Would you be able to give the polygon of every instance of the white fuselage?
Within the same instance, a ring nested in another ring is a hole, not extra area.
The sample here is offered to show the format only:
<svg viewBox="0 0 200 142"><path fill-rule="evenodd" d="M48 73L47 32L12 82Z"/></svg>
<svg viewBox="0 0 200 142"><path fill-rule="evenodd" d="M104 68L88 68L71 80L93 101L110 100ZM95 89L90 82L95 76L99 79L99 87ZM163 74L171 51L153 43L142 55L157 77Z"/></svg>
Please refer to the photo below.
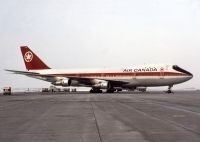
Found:
<svg viewBox="0 0 200 142"><path fill-rule="evenodd" d="M183 72L180 70L175 70L174 67L176 65L168 65L161 64L157 65L145 65L130 67L118 69L94 69L68 70L49 69L41 70L31 70L31 72L36 72L42 75L48 76L49 75L54 76L59 79L71 77L84 78L90 78L96 80L106 80L127 82L127 84L122 86L123 87L129 87L142 86L146 87L151 86L167 86L181 83L191 79L194 76L188 72ZM46 78L38 78L41 79L46 80Z"/></svg>

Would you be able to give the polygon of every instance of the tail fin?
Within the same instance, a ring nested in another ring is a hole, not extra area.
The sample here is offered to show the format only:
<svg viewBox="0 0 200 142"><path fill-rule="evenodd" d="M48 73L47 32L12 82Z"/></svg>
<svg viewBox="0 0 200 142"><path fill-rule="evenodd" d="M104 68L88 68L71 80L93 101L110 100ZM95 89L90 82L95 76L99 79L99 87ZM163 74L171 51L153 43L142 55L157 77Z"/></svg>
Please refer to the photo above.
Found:
<svg viewBox="0 0 200 142"><path fill-rule="evenodd" d="M46 69L50 69L39 57L26 46L22 46L20 47L21 49L22 54L24 61L25 65L27 70L37 70Z"/></svg>

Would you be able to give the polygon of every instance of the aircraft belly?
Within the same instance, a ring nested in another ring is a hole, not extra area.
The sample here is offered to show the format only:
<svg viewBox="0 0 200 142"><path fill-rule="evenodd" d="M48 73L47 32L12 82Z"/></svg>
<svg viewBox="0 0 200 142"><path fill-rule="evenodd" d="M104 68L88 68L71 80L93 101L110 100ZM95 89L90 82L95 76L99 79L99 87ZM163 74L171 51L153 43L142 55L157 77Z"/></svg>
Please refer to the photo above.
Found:
<svg viewBox="0 0 200 142"><path fill-rule="evenodd" d="M159 78L143 79L137 79L137 85L142 86L164 86L176 84L181 83L186 81L187 80L183 77L178 77L180 78L174 77L165 77L163 78Z"/></svg>
<svg viewBox="0 0 200 142"><path fill-rule="evenodd" d="M144 77L146 78L142 77L140 78L141 77L134 78L118 79L118 81L120 81L129 82L128 86L148 86L146 87L150 86L148 87L153 86L165 86L181 83L186 81L190 79L186 77L178 77L178 78L173 76L171 77L162 77L164 78L158 77Z"/></svg>

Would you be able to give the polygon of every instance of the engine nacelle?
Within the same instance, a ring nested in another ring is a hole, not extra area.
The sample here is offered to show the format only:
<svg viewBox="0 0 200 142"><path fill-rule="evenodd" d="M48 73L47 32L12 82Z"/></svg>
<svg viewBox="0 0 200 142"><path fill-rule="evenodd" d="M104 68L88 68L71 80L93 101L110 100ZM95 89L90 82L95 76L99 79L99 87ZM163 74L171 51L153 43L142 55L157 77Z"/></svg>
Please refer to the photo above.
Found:
<svg viewBox="0 0 200 142"><path fill-rule="evenodd" d="M62 86L70 86L70 81L71 83L70 79L64 79L60 82L62 82Z"/></svg>
<svg viewBox="0 0 200 142"><path fill-rule="evenodd" d="M78 86L79 84L79 82L75 80L67 79L69 78L64 78L64 79L57 81L54 83L52 83L53 85L58 86L64 86L62 87L69 86Z"/></svg>
<svg viewBox="0 0 200 142"><path fill-rule="evenodd" d="M60 80L59 80L53 83L52 84L56 86L70 86L71 82L71 80L67 78L64 79Z"/></svg>
<svg viewBox="0 0 200 142"><path fill-rule="evenodd" d="M80 83L78 81L74 80L69 80L69 86L79 86Z"/></svg>
<svg viewBox="0 0 200 142"><path fill-rule="evenodd" d="M95 80L95 84L92 86L99 89L108 89L109 87L109 82L108 81L100 80Z"/></svg>

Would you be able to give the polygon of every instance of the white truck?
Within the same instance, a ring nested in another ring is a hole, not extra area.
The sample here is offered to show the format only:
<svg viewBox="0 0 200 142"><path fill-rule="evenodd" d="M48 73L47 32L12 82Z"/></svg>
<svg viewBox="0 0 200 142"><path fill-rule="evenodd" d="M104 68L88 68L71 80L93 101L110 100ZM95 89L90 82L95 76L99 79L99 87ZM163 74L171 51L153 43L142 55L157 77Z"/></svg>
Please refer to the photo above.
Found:
<svg viewBox="0 0 200 142"><path fill-rule="evenodd" d="M11 95L11 87L4 87L3 90L3 95Z"/></svg>

